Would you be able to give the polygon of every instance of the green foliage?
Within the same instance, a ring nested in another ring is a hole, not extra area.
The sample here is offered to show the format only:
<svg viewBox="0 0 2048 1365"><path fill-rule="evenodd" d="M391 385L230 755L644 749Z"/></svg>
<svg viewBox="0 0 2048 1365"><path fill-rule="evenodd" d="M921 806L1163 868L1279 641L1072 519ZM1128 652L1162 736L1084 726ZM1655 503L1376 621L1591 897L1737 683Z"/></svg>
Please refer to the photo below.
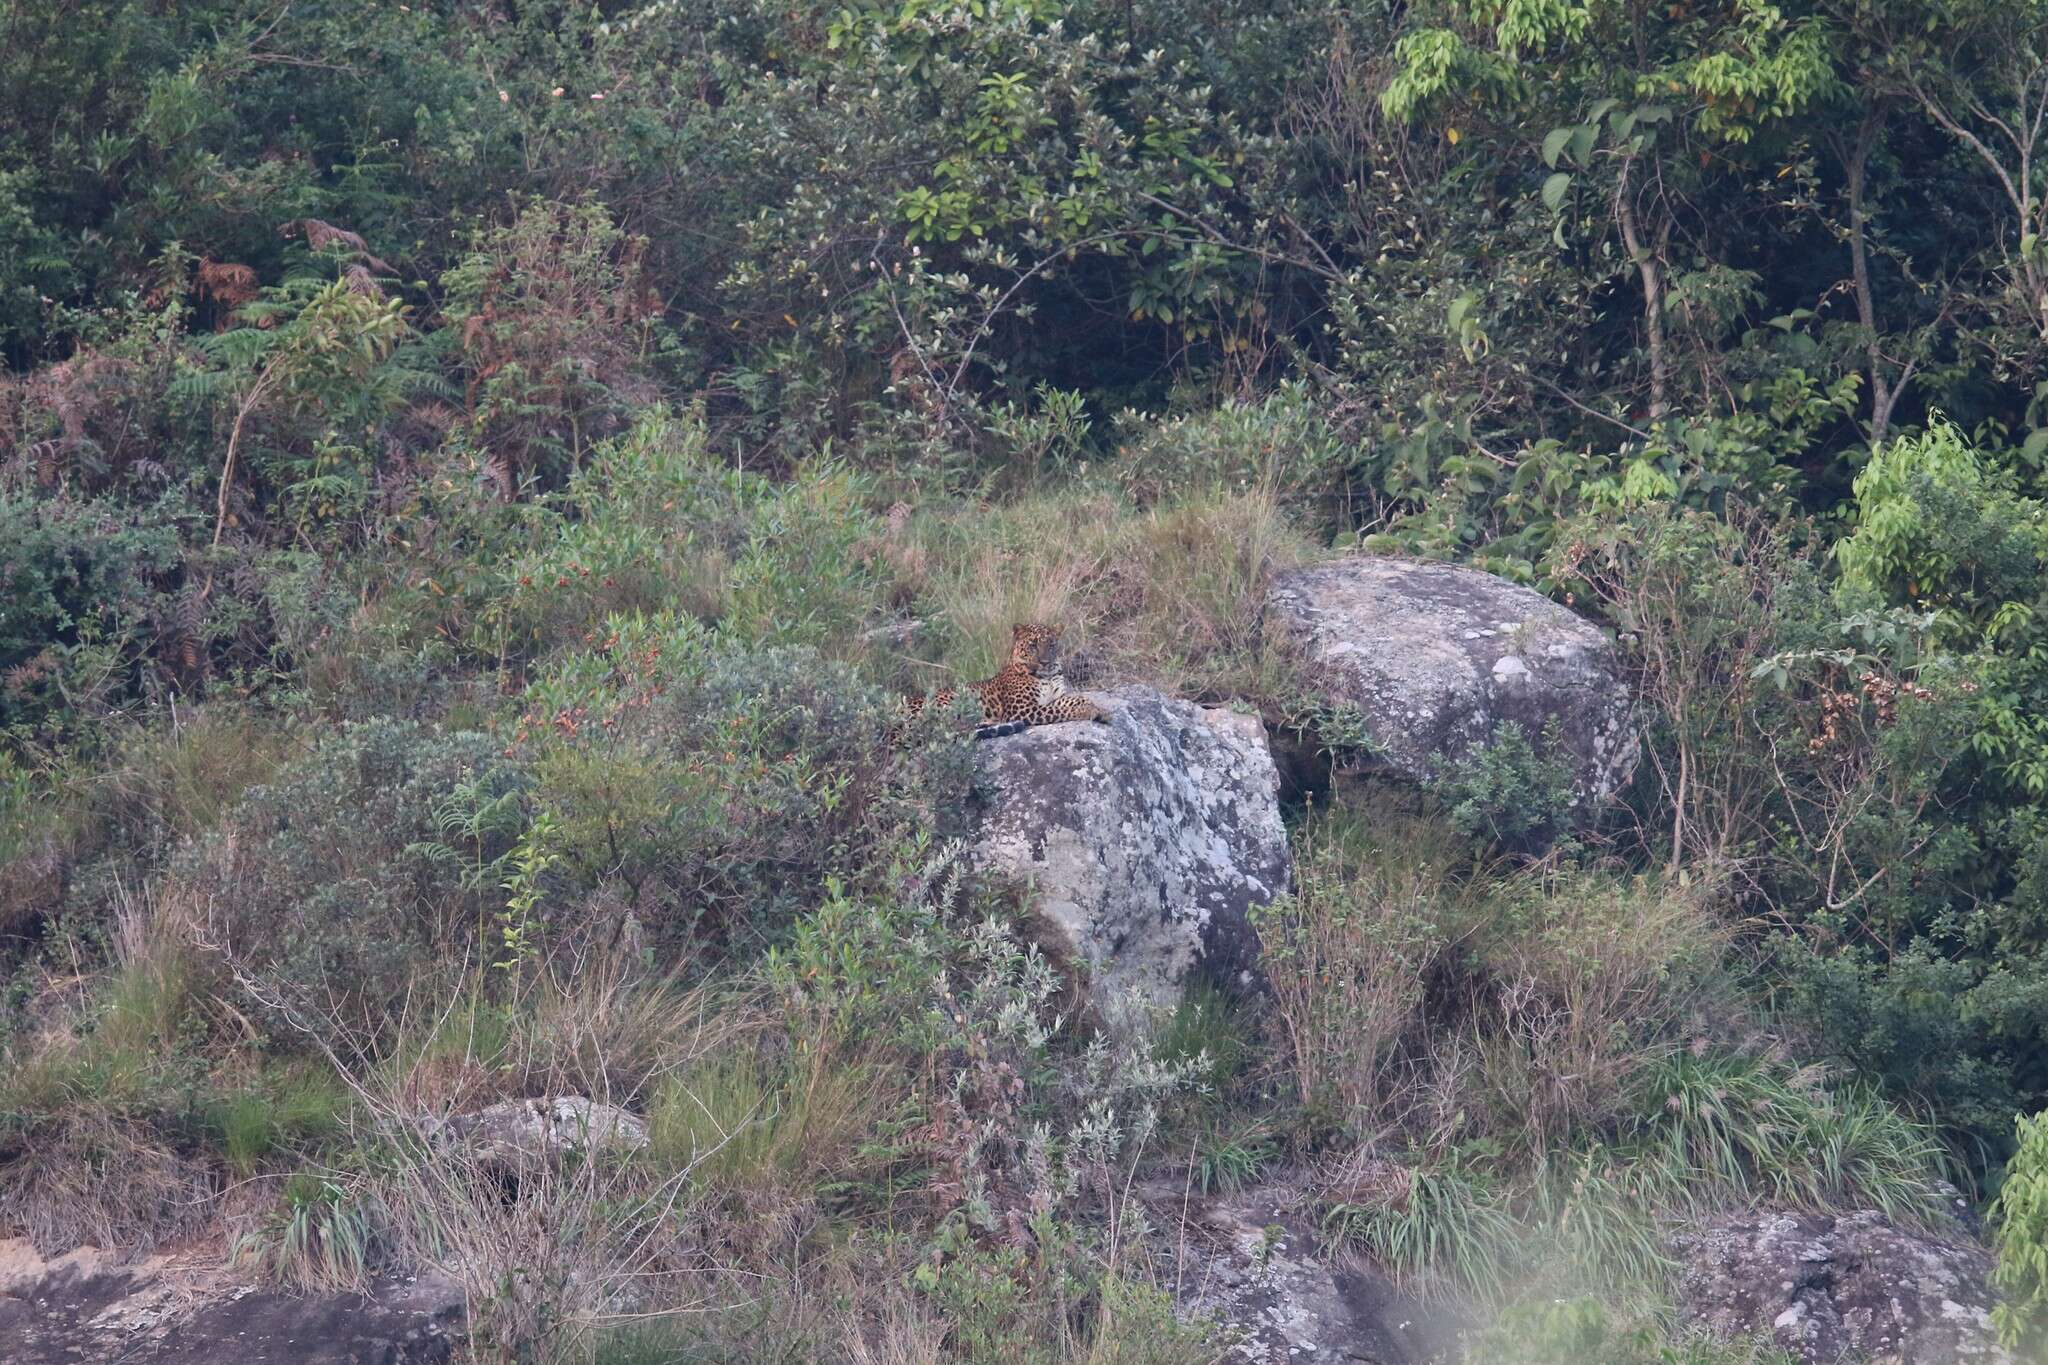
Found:
<svg viewBox="0 0 2048 1365"><path fill-rule="evenodd" d="M1503 1283L1516 1227L1515 1217L1483 1164L1456 1150L1438 1162L1405 1170L1404 1187L1388 1202L1363 1205L1336 1203L1324 1212L1325 1229L1335 1237L1364 1248L1396 1273L1412 1276L1429 1292L1482 1290Z"/></svg>
<svg viewBox="0 0 2048 1365"><path fill-rule="evenodd" d="M1765 1360L1668 1331L1653 1219L1731 1201L1924 1212L1935 1172L1999 1189L2015 1113L2048 1104L2048 386L2048 184L2001 111L2034 106L2048 63L2048 10L2026 3L1626 8L1599 0L1421 0L1405 6L881 0L818 8L686 0L586 9L90 0L11 12L0 54L0 964L0 1216L40 1239L130 1244L198 1229L220 1189L295 1171L248 1248L288 1281L343 1285L426 1226L468 1248L498 1349L722 1358L1202 1360L1220 1348L1174 1323L1127 1191L1165 1179L1226 1191L1296 1165L1335 1226L1431 1283L1531 1302L1484 1342L1502 1360ZM1015 620L1063 623L1072 676L1240 706L1338 751L1366 738L1266 636L1270 577L1322 546L1462 561L1537 587L1612 630L1646 721L1636 781L1587 842L1551 848L1569 801L1554 737L1509 727L1443 776L1433 814L1351 784L1297 822L1298 886L1259 917L1271 997L1189 996L1150 1047L1088 1043L1060 1016L1073 1000L963 854L976 817L976 747L938 715L906 726L897 692L990 671ZM651 1156L461 1193L395 1152L331 1152L360 1102L411 1115L553 1092L610 1096L653 1120ZM648 1342L583 1340L623 1236L638 1286L687 1284L707 1311ZM2003 1181L2012 1229L2030 1171L2024 1152Z"/></svg>
<svg viewBox="0 0 2048 1365"><path fill-rule="evenodd" d="M1642 1105L1632 1142L1639 1148L1647 1177L1674 1198L1711 1203L1719 1193L1804 1208L1867 1206L1902 1221L1929 1218L1938 1207L1942 1151L1927 1130L1863 1090L1830 1091L1816 1073L1789 1069L1768 1059L1686 1050L1650 1067L1643 1079Z"/></svg>
<svg viewBox="0 0 2048 1365"><path fill-rule="evenodd" d="M902 703L864 683L848 668L799 647L749 647L688 619L612 617L596 647L567 657L530 687L514 750L529 754L537 780L547 792L561 868L584 885L613 887L664 950L679 950L695 934L722 939L783 938L827 879L879 872L901 836L912 830L954 833L969 816L972 764L964 735L925 732L915 744L897 744Z"/></svg>
<svg viewBox="0 0 2048 1365"><path fill-rule="evenodd" d="M660 317L639 275L647 244L623 237L602 205L587 200L573 206L538 202L525 206L511 224L480 233L469 253L443 276L446 327L436 339L451 348L467 394L467 439L483 458L487 474L507 497L528 480L552 484L579 467L592 444L622 429L632 400L652 397L647 378Z"/></svg>
<svg viewBox="0 0 2048 1365"><path fill-rule="evenodd" d="M249 968L261 973L284 1037L296 1029L357 1028L376 1038L403 1007L415 974L433 963L472 961L493 950L484 933L498 879L491 874L527 824L517 796L531 780L486 737L469 733L442 734L418 723L383 720L345 727L243 800L219 832L187 851L172 874L188 894L219 905L225 942Z"/></svg>
<svg viewBox="0 0 2048 1365"><path fill-rule="evenodd" d="M2048 568L2048 506L2019 494L2017 480L1978 453L1952 424L1937 420L1922 437L1902 437L1876 453L1855 481L1857 526L1835 547L1847 599L1867 597L1933 614L1933 642L1962 654L1979 698L1977 728L1968 742L2003 778L2035 799L2048 794L2048 728L2042 721L2048 698L2048 624L2043 621L2042 585Z"/></svg>
<svg viewBox="0 0 2048 1365"><path fill-rule="evenodd" d="M1997 1263L1992 1280L2002 1295L1993 1315L2002 1341L2009 1347L2038 1346L2044 1331L2043 1309L2048 1306L2048 1184L2044 1184L2044 1173L2048 1173L2048 1124L2041 1115L2017 1117L2017 1146L1991 1210Z"/></svg>
<svg viewBox="0 0 2048 1365"><path fill-rule="evenodd" d="M1562 750L1554 723L1533 743L1519 724L1507 720L1496 729L1491 741L1442 774L1434 784L1435 795L1444 803L1453 826L1466 835L1483 838L1501 848L1531 850L1545 846L1564 826L1576 798L1570 757Z"/></svg>
<svg viewBox="0 0 2048 1365"><path fill-rule="evenodd" d="M1231 402L1161 420L1132 411L1120 414L1112 475L1143 506L1190 499L1221 491L1266 490L1303 525L1320 530L1348 529L1358 453L1341 435L1305 385L1296 383L1283 386L1256 402Z"/></svg>
<svg viewBox="0 0 2048 1365"><path fill-rule="evenodd" d="M26 740L46 723L79 729L85 717L133 700L129 671L155 632L170 625L176 611L175 585L182 558L178 533L180 506L176 499L138 510L113 499L69 504L14 497L0 490L0 724L14 744Z"/></svg>

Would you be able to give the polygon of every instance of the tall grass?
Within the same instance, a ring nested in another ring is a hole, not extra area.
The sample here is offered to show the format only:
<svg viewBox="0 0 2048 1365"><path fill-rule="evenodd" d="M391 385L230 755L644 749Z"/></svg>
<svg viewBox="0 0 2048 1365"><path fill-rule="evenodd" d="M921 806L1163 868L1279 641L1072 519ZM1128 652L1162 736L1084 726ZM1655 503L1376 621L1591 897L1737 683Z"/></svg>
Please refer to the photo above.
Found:
<svg viewBox="0 0 2048 1365"><path fill-rule="evenodd" d="M1078 490L1040 492L997 507L975 504L927 508L910 519L889 559L899 573L899 592L915 600L933 620L928 652L938 672L983 677L1001 663L1011 623L1029 620L1061 625L1090 682L1145 679L1174 694L1262 696L1278 668L1260 633L1260 610L1271 573L1314 554L1267 490L1251 489L1200 494L1142 509L1119 495Z"/></svg>
<svg viewBox="0 0 2048 1365"><path fill-rule="evenodd" d="M1924 1221L1936 1212L1946 1158L1932 1133L1864 1088L1830 1089L1817 1068L1794 1068L1767 1055L1751 1056L1704 1050L1679 1052L1649 1067L1641 1086L1642 1111L1623 1148L1636 1156L1636 1182L1643 1196L1664 1205L1701 1209L1728 1202L1765 1202L1808 1209L1865 1206L1905 1222Z"/></svg>
<svg viewBox="0 0 2048 1365"><path fill-rule="evenodd" d="M665 1169L688 1172L698 1185L737 1195L778 1193L813 1185L846 1160L894 1098L891 1081L876 1069L814 1047L804 1049L781 1065L771 1065L750 1051L723 1052L665 1080L650 1106L650 1159Z"/></svg>
<svg viewBox="0 0 2048 1365"><path fill-rule="evenodd" d="M1426 863L1395 860L1354 863L1311 831L1302 838L1295 893L1256 912L1255 921L1277 1014L1287 1041L1301 1103L1340 1126L1362 1134L1398 1117L1407 1106L1408 1058L1402 1049L1421 1022L1430 970L1448 942L1439 922L1441 883Z"/></svg>
<svg viewBox="0 0 2048 1365"><path fill-rule="evenodd" d="M1410 1280L1424 1295L1486 1293L1507 1280L1523 1232L1498 1181L1477 1163L1453 1153L1445 1160L1409 1169L1403 1182L1369 1203L1332 1203L1323 1214L1324 1228L1339 1240L1367 1251L1391 1271Z"/></svg>

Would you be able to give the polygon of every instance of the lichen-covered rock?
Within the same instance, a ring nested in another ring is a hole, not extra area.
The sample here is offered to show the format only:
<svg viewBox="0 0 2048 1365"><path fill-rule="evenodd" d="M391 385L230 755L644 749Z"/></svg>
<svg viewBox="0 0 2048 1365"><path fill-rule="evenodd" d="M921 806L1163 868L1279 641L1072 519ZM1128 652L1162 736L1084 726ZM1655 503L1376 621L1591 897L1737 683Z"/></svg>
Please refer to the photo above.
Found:
<svg viewBox="0 0 2048 1365"><path fill-rule="evenodd" d="M1443 1309L1426 1310L1369 1263L1355 1257L1330 1259L1289 1208L1287 1193L1255 1188L1225 1197L1191 1198L1183 1185L1163 1184L1140 1191L1155 1225L1171 1230L1170 1244L1160 1249L1173 1268L1180 1316L1214 1324L1227 1347L1221 1359L1235 1365L1406 1365L1447 1359L1461 1322Z"/></svg>
<svg viewBox="0 0 2048 1365"><path fill-rule="evenodd" d="M1723 1338L1767 1332L1779 1347L1807 1362L1868 1361L1875 1365L1958 1365L1959 1361L2010 1364L2012 1356L1999 1347L1991 1322L1990 1255L1980 1247L1903 1230L1872 1210L1837 1216L1783 1212L1730 1217L1673 1239L1683 1268L1679 1301L1688 1320Z"/></svg>
<svg viewBox="0 0 2048 1365"><path fill-rule="evenodd" d="M1555 722L1560 747L1570 760L1576 808L1585 809L1606 800L1629 779L1637 751L1630 696L1611 641L1593 625L1532 590L1468 567L1354 556L1279 574L1264 605L1269 627L1299 650L1323 701L1354 710L1372 740L1373 756L1361 766L1423 783L1492 741L1502 722L1515 722L1533 743Z"/></svg>
<svg viewBox="0 0 2048 1365"><path fill-rule="evenodd" d="M523 1099L497 1103L468 1114L451 1116L433 1134L438 1143L457 1145L477 1163L518 1171L533 1168L536 1164L587 1148L637 1150L646 1147L650 1137L645 1121L617 1107L576 1096L559 1096L547 1099Z"/></svg>
<svg viewBox="0 0 2048 1365"><path fill-rule="evenodd" d="M464 1332L464 1299L459 1285L438 1275L380 1277L365 1294L335 1292L302 1294L250 1283L219 1263L161 1255L131 1261L88 1247L44 1260L23 1241L0 1240L0 1359L11 1365L74 1365L78 1362L119 1361L131 1365L433 1365L450 1359Z"/></svg>
<svg viewBox="0 0 2048 1365"><path fill-rule="evenodd" d="M996 793L972 855L979 868L1030 882L1033 902L1061 957L1087 971L1091 1002L1110 1023L1130 1024L1150 1006L1171 1006L1188 976L1198 971L1221 981L1250 981L1259 953L1248 912L1289 890L1291 864L1278 804L1278 776L1258 717L1168 699L1152 689L1135 687L1090 695L1110 712L1108 723L1072 723L1037 727L984 742L984 759Z"/></svg>

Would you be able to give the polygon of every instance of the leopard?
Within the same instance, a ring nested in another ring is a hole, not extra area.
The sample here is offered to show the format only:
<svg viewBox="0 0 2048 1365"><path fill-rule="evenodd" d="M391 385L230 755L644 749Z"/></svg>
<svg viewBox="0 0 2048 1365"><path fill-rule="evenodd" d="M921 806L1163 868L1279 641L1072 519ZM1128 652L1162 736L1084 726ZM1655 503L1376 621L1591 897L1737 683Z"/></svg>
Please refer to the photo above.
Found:
<svg viewBox="0 0 2048 1365"><path fill-rule="evenodd" d="M1013 625L1011 649L1005 665L989 678L969 684L962 690L974 694L981 704L982 720L973 731L977 739L1017 733L1033 726L1070 722L1108 722L1109 714L1081 693L1068 689L1060 662L1061 628L1028 622ZM948 687L929 696L906 697L907 712L914 717L929 703L942 708L951 704L957 691Z"/></svg>

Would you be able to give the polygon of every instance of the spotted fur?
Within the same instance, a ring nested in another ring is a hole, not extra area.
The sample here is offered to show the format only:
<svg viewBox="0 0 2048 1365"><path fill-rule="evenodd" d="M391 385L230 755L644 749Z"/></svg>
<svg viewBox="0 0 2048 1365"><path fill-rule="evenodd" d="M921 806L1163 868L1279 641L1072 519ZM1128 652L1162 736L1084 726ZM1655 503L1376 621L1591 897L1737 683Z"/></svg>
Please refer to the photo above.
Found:
<svg viewBox="0 0 2048 1365"><path fill-rule="evenodd" d="M1081 693L1068 690L1060 664L1060 629L1031 623L1013 626L1012 647L1006 664L989 678L967 685L980 701L983 719L974 732L979 738L1011 733L1033 726L1074 721L1105 720L1107 714ZM941 708L950 704L956 694L952 688L936 692L930 700ZM912 696L906 701L911 715L920 714L928 699Z"/></svg>

